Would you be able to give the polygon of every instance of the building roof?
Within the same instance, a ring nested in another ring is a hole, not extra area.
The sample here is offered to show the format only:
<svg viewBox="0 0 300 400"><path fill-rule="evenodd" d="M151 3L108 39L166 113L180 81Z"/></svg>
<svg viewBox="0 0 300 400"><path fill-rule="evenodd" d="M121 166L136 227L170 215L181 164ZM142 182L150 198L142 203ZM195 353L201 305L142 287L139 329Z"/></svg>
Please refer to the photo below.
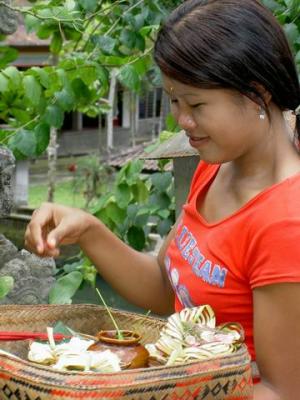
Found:
<svg viewBox="0 0 300 400"><path fill-rule="evenodd" d="M34 32L30 33L26 32L26 29L24 25L23 21L20 21L18 28L16 32L10 35L8 35L5 41L8 44L12 46L19 47L26 47L24 46L32 47L40 47L38 46L48 47L49 45L49 40L42 40L37 37Z"/></svg>
<svg viewBox="0 0 300 400"><path fill-rule="evenodd" d="M161 144L158 148L149 153L144 153L143 158L151 160L152 159L166 159L171 158L186 157L193 156L198 154L197 150L191 147L188 139L184 131L179 131L181 132L177 133L169 139Z"/></svg>
<svg viewBox="0 0 300 400"><path fill-rule="evenodd" d="M153 159L145 159L145 144L141 144L133 147L127 148L118 152L117 154L114 154L107 160L110 166L120 168L128 162L135 159L144 159L145 161L143 171L155 172L160 170L158 165L158 161ZM165 170L173 170L172 162L165 167Z"/></svg>
<svg viewBox="0 0 300 400"><path fill-rule="evenodd" d="M49 40L42 40L37 37L33 32L30 33L26 32L26 27L25 29L23 17L20 13L18 16L18 28L16 32L10 35L8 35L5 41L8 44L12 46L21 47L28 46L32 47L43 46L49 46ZM31 4L26 0L14 0L13 5L18 8L22 8Z"/></svg>

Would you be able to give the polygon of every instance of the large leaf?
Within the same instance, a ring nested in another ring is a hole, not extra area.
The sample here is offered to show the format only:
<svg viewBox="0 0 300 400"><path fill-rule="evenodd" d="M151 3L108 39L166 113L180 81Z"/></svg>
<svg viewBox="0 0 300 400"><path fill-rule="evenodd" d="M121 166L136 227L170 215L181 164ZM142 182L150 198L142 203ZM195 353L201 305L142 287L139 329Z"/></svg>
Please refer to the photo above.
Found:
<svg viewBox="0 0 300 400"><path fill-rule="evenodd" d="M47 68L33 67L31 69L32 74L33 72L37 78L42 86L45 88L49 88L49 84L50 82L49 78L49 74L46 69Z"/></svg>
<svg viewBox="0 0 300 400"><path fill-rule="evenodd" d="M129 29L124 29L121 34L120 37L121 42L127 47L131 49L132 49L135 47L136 41L136 33L133 31Z"/></svg>
<svg viewBox="0 0 300 400"><path fill-rule="evenodd" d="M78 103L87 104L90 102L91 98L91 93L89 89L86 84L85 84L81 78L76 78L71 82L71 86L74 93L76 97Z"/></svg>
<svg viewBox="0 0 300 400"><path fill-rule="evenodd" d="M129 186L125 183L122 183L117 186L115 194L116 196L116 200L120 207L123 208L127 207L132 197L131 191Z"/></svg>
<svg viewBox="0 0 300 400"><path fill-rule="evenodd" d="M117 42L117 40L109 36L106 36L101 35L97 36L94 36L93 38L93 42L106 54L112 54Z"/></svg>
<svg viewBox="0 0 300 400"><path fill-rule="evenodd" d="M157 226L157 230L158 234L162 237L166 236L169 232L173 224L173 221L170 219L165 219L161 221L160 221Z"/></svg>
<svg viewBox="0 0 300 400"><path fill-rule="evenodd" d="M285 24L283 28L291 45L292 47L294 42L297 38L298 38L300 33L296 24L294 23L287 23L289 24Z"/></svg>
<svg viewBox="0 0 300 400"><path fill-rule="evenodd" d="M137 71L134 66L134 65L129 64L124 66L120 68L118 76L119 81L125 86L134 91L139 91L140 87L140 80L139 75Z"/></svg>
<svg viewBox="0 0 300 400"><path fill-rule="evenodd" d="M143 169L144 165L144 161L142 160L133 160L127 164L126 169L125 168L127 182L130 184L134 184L139 177Z"/></svg>
<svg viewBox="0 0 300 400"><path fill-rule="evenodd" d="M168 208L170 204L170 200L169 196L165 193L158 193L150 196L149 200L149 204L152 205L158 205L161 209Z"/></svg>
<svg viewBox="0 0 300 400"><path fill-rule="evenodd" d="M56 101L57 99L57 104L65 111L71 111L75 106L75 101L76 101L73 93L71 90L67 90L66 86L65 88L64 88L60 91L55 93Z"/></svg>
<svg viewBox="0 0 300 400"><path fill-rule="evenodd" d="M116 203L112 202L110 202L107 206L106 210L108 214L115 224L118 225L123 223L126 217L126 210L124 209L119 207Z"/></svg>
<svg viewBox="0 0 300 400"><path fill-rule="evenodd" d="M49 293L49 304L72 304L72 298L81 285L83 278L83 274L78 271L74 271L70 273L57 280L55 284L52 288Z"/></svg>
<svg viewBox="0 0 300 400"><path fill-rule="evenodd" d="M24 129L20 129L9 141L9 146L15 154L16 151L20 152L23 156L28 157L32 157L36 155L36 137L33 131L26 130Z"/></svg>
<svg viewBox="0 0 300 400"><path fill-rule="evenodd" d="M56 105L49 105L46 110L44 117L45 121L51 126L59 129L62 125L64 120L64 114L62 109Z"/></svg>
<svg viewBox="0 0 300 400"><path fill-rule="evenodd" d="M282 11L283 6L279 4L276 0L262 0L263 4L267 7L273 12Z"/></svg>
<svg viewBox="0 0 300 400"><path fill-rule="evenodd" d="M23 78L23 83L24 87L25 95L30 102L35 105L39 104L40 99L41 95L41 87L39 83L34 76L30 75L28 75Z"/></svg>
<svg viewBox="0 0 300 400"><path fill-rule="evenodd" d="M14 88L20 89L19 88L19 87L21 83L22 76L20 72L17 68L13 66L8 66L10 67L5 68L3 72L5 76L10 78L10 85Z"/></svg>
<svg viewBox="0 0 300 400"><path fill-rule="evenodd" d="M127 234L127 240L130 246L139 251L140 251L145 247L146 239L144 231L141 227L133 226L129 228Z"/></svg>
<svg viewBox="0 0 300 400"><path fill-rule="evenodd" d="M40 123L34 128L34 132L36 139L36 155L40 155L44 153L45 149L46 150L49 143L50 135L50 128L48 124L44 123Z"/></svg>
<svg viewBox="0 0 300 400"><path fill-rule="evenodd" d="M34 16L29 14L25 14L24 20L26 28L26 31L30 33L31 32L36 31L41 23L39 19Z"/></svg>
<svg viewBox="0 0 300 400"><path fill-rule="evenodd" d="M1 72L0 75L0 93L3 93L8 90L9 85L9 81Z"/></svg>
<svg viewBox="0 0 300 400"><path fill-rule="evenodd" d="M98 4L98 0L78 0L78 3L87 11L93 13L96 9Z"/></svg>
<svg viewBox="0 0 300 400"><path fill-rule="evenodd" d="M144 203L148 200L149 196L149 190L147 186L144 181L140 181L135 184L131 186L131 189L135 200L139 203Z"/></svg>
<svg viewBox="0 0 300 400"><path fill-rule="evenodd" d="M1 276L0 279L0 299L1 299L7 295L12 289L14 285L14 281L13 277L9 276Z"/></svg>
<svg viewBox="0 0 300 400"><path fill-rule="evenodd" d="M172 174L169 172L165 172L163 173L156 173L151 176L151 180L153 184L158 191L159 192L165 192L167 188L171 185L172 181Z"/></svg>
<svg viewBox="0 0 300 400"><path fill-rule="evenodd" d="M52 37L50 45L50 51L55 54L59 54L60 50L61 51L63 43L63 40L61 35L60 32L55 32Z"/></svg>
<svg viewBox="0 0 300 400"><path fill-rule="evenodd" d="M4 46L0 46L0 69L1 69L7 66L7 64L8 64L16 60L18 56L18 52L16 49Z"/></svg>

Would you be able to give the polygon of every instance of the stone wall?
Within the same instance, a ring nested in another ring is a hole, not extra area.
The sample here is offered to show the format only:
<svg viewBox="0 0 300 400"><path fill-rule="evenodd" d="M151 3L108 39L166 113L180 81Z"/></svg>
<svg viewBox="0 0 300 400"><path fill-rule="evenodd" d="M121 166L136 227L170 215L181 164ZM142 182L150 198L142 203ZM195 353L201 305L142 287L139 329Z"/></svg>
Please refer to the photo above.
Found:
<svg viewBox="0 0 300 400"><path fill-rule="evenodd" d="M2 235L0 235L0 276L12 276L14 279L14 286L11 292L4 298L0 300L0 304L39 304L48 303L48 298L49 292L55 281L55 277L54 277L56 266L53 258L41 258L24 250L19 251L16 246Z"/></svg>

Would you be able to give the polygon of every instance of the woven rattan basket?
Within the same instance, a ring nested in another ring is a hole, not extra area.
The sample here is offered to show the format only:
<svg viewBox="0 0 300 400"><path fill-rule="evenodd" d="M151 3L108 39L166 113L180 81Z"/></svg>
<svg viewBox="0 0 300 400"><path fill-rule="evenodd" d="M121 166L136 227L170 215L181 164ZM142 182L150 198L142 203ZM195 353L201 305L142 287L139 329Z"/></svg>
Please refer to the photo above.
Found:
<svg viewBox="0 0 300 400"><path fill-rule="evenodd" d="M244 347L234 354L225 357L203 362L195 362L184 365L168 367L163 366L124 371L110 374L54 371L49 367L40 366L26 361L28 342L24 341L0 341L0 348L21 357L21 360L7 355L0 355L0 399L42 400L51 399L55 400L96 399L111 400L115 399L134 400L182 399L186 400L197 399L212 399L243 400L252 399L252 383L250 361L248 353ZM112 324L104 308L96 305L79 304L81 305L18 305L0 306L0 331L45 331L46 327L61 321L75 330L88 334L93 334L102 329L113 329ZM112 310L120 328L134 329L143 335L142 343L149 343L157 340L164 321L127 312Z"/></svg>

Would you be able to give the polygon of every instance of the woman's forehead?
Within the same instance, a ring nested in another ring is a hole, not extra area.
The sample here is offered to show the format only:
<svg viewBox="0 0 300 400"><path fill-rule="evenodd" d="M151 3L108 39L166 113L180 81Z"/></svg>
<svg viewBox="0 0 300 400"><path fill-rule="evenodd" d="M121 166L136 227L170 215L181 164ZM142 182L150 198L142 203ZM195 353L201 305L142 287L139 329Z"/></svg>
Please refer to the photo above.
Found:
<svg viewBox="0 0 300 400"><path fill-rule="evenodd" d="M163 90L170 96L186 97L188 98L195 97L199 98L200 97L210 98L216 96L224 98L224 97L229 98L227 97L237 96L237 92L231 89L219 88L202 88L182 83L163 74Z"/></svg>
<svg viewBox="0 0 300 400"><path fill-rule="evenodd" d="M174 94L188 96L197 96L207 90L208 89L204 89L185 84L164 75L162 76L163 84L163 89L170 95Z"/></svg>

